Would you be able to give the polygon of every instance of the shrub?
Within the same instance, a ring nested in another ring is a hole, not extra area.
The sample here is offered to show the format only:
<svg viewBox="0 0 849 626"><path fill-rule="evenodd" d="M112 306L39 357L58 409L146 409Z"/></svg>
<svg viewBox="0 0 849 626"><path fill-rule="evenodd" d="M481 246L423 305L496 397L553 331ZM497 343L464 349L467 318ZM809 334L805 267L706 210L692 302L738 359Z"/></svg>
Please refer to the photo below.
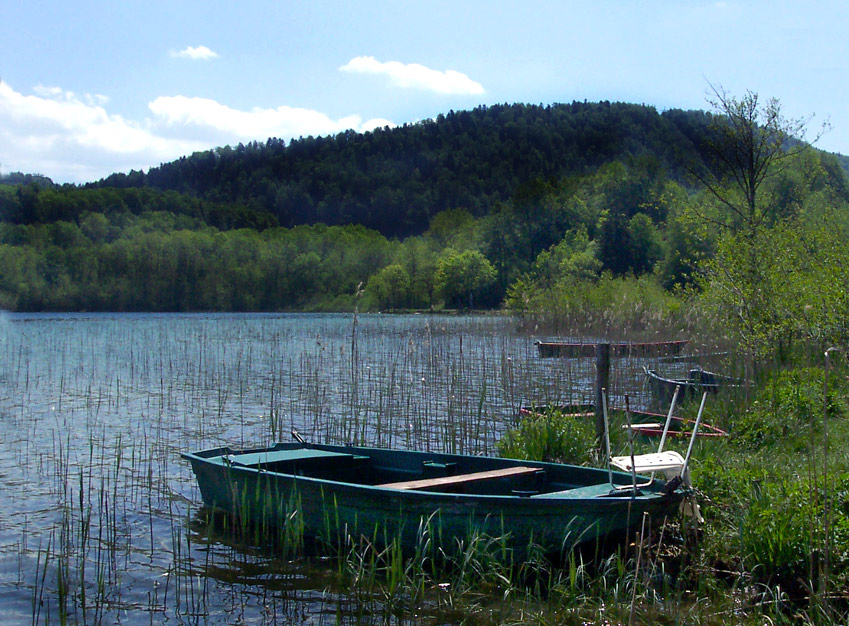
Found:
<svg viewBox="0 0 849 626"><path fill-rule="evenodd" d="M594 423L584 417L570 415L557 411L550 411L542 415L525 418L518 427L508 431L498 444L498 450L501 456L520 459L575 464L586 464L593 460L595 445Z"/></svg>
<svg viewBox="0 0 849 626"><path fill-rule="evenodd" d="M822 368L805 368L778 372L765 382L759 389L753 402L741 416L735 420L733 428L734 442L747 449L757 449L775 444L784 439L791 440L806 433L812 422L820 424L823 411L823 382L824 372ZM836 390L837 379L830 381L828 396L825 407L829 418L835 417L844 411Z"/></svg>

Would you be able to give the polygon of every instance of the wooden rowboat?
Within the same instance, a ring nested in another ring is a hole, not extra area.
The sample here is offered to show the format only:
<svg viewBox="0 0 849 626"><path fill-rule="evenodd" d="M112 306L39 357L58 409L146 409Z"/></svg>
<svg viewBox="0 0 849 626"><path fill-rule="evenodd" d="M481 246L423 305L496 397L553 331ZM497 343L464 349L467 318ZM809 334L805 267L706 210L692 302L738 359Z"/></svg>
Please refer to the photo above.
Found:
<svg viewBox="0 0 849 626"><path fill-rule="evenodd" d="M616 342L610 343L611 349L611 356L618 357L634 357L678 355L689 342L688 340L678 340L676 341L646 342ZM545 342L537 341L536 344L540 358L564 358L593 357L596 353L596 343L579 343Z"/></svg>
<svg viewBox="0 0 849 626"><path fill-rule="evenodd" d="M296 443L280 443L267 448L237 450L227 447L183 454L195 473L204 504L273 530L297 517L306 534L334 541L343 533L355 538L398 538L404 547L413 547L427 535L448 551L474 532L505 539L510 548L522 552L533 543L548 552L558 552L639 525L645 513L657 521L676 513L688 490L677 481L638 477L631 473L540 462L387 449Z"/></svg>
<svg viewBox="0 0 849 626"><path fill-rule="evenodd" d="M693 369L689 371L687 378L679 379L668 378L660 375L653 369L644 368L648 381L649 387L654 397L661 405L670 402L674 394L676 387L680 387L680 394L687 399L699 396L705 392L714 394L723 389L741 388L746 383L742 379L726 376L700 369Z"/></svg>

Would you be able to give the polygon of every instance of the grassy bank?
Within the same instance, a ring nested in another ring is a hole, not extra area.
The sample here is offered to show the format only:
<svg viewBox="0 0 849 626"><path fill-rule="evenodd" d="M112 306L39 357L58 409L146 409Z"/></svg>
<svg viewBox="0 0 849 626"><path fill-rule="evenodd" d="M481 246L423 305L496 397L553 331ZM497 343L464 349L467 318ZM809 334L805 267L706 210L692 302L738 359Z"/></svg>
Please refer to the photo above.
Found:
<svg viewBox="0 0 849 626"><path fill-rule="evenodd" d="M658 540L654 571L640 596L639 611L670 623L681 623L676 612L683 606L694 610L685 623L801 623L844 624L849 616L849 462L845 452L849 444L847 368L844 360L831 357L827 383L824 365L765 368L749 390L709 399L704 420L730 432L726 439L701 442L696 447L692 473L706 521L694 534L683 533L678 525L667 526L665 540ZM555 413L528 419L502 441L502 449L512 455L541 456L574 462L587 461L588 426L579 418ZM601 619L617 622L625 608L621 598L611 597L603 576L590 577L599 600L611 613ZM621 435L613 444L613 454L628 453L627 441ZM636 453L652 451L655 442L636 441ZM632 555L621 571L637 571L636 557ZM552 616L575 608L567 604L552 609ZM686 406L683 410L694 415L697 406Z"/></svg>

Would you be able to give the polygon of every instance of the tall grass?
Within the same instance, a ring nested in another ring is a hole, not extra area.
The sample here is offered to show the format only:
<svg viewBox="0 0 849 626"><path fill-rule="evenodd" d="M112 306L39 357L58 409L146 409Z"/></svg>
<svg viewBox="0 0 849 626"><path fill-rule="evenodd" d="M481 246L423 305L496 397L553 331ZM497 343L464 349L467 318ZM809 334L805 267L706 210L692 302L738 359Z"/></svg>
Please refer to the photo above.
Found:
<svg viewBox="0 0 849 626"><path fill-rule="evenodd" d="M521 314L527 326L545 329L549 332L579 335L592 335L620 340L649 340L658 329L663 329L666 335L663 339L677 338L694 326L688 318L689 312L682 304L682 300L670 294L652 276L632 277L616 277L606 274L597 279L580 281L572 280L562 281L547 289L539 291L520 303L508 302L512 309Z"/></svg>

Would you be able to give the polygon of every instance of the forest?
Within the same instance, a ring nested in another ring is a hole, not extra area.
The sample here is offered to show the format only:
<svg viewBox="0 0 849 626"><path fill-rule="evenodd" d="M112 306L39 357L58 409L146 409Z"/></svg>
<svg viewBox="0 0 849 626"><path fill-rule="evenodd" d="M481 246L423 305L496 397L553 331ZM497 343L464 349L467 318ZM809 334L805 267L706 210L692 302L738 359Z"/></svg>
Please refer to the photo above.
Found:
<svg viewBox="0 0 849 626"><path fill-rule="evenodd" d="M42 177L19 174L0 179L0 308L17 311L220 311L478 309L503 308L530 318L563 318L590 310L613 294L639 293L644 302L670 312L682 298L697 293L714 306L753 308L752 298L763 298L762 320L748 319L751 338L799 321L801 314L780 309L784 290L814 276L843 280L836 262L849 217L849 182L839 156L816 150L799 138L805 129L780 116L780 102L763 103L749 93L738 101L729 96L711 111L658 111L648 106L605 102L546 106L506 105L440 115L437 119L373 132L225 147L188 156L143 173L116 174L86 186L56 185ZM734 151L741 142L734 116L749 117L751 137L762 141L763 171L734 171ZM812 292L805 317L821 332L835 329L845 304L835 291L833 300ZM718 294L736 294L734 303ZM771 253L779 243L786 253Z"/></svg>
<svg viewBox="0 0 849 626"><path fill-rule="evenodd" d="M411 125L365 133L346 132L333 137L307 137L288 143L275 139L202 152L148 171L112 175L94 186L121 188L146 186L185 193L212 201L235 202L273 215L283 227L320 222L330 225L357 223L390 236L404 237L424 232L435 213L462 207L478 218L490 213L497 204L510 201L521 184L536 180L557 180L590 173L612 161L652 154L661 168L680 178L683 154L690 160L697 144L692 139L705 131L706 116L697 112L671 111L661 115L651 107L603 102L548 106L506 105L449 113Z"/></svg>

